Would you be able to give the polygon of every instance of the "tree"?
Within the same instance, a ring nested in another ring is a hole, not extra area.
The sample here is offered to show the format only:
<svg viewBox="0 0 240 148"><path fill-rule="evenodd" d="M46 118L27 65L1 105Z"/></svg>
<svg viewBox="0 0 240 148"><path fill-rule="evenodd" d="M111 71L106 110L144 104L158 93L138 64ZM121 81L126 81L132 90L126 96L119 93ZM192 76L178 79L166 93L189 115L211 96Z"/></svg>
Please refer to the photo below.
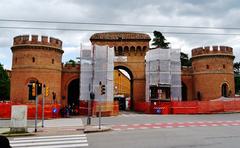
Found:
<svg viewBox="0 0 240 148"><path fill-rule="evenodd" d="M74 68L76 66L76 62L74 60L70 59L67 63L67 64L71 64Z"/></svg>
<svg viewBox="0 0 240 148"><path fill-rule="evenodd" d="M180 54L181 66L191 66L191 60L189 59L187 54L182 52Z"/></svg>
<svg viewBox="0 0 240 148"><path fill-rule="evenodd" d="M239 74L240 70L240 62L235 62L233 66L234 68L234 72L235 74Z"/></svg>
<svg viewBox="0 0 240 148"><path fill-rule="evenodd" d="M6 70L5 71L2 64L0 64L0 100L4 99L9 100L10 98L10 80Z"/></svg>
<svg viewBox="0 0 240 148"><path fill-rule="evenodd" d="M240 89L240 62L235 62L233 66L234 70L234 75L235 73L234 77L235 85L235 90L236 94L239 94L240 92L239 93Z"/></svg>
<svg viewBox="0 0 240 148"><path fill-rule="evenodd" d="M164 36L163 36L161 32L157 31L155 31L153 32L154 36L154 37L152 45L154 45L156 49L157 48L163 48L168 49L169 48L169 44L171 43L167 42L166 41L166 40Z"/></svg>

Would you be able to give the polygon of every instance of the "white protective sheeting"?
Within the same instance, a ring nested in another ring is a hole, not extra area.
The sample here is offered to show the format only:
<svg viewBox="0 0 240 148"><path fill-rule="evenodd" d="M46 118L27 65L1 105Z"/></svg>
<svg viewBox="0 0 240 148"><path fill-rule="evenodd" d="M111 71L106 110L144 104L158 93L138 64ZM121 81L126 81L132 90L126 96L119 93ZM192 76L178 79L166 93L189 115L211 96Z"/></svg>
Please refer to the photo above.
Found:
<svg viewBox="0 0 240 148"><path fill-rule="evenodd" d="M94 49L93 56L94 57L93 62L93 90L95 94L96 101L108 101L112 102L113 100L113 81L114 63L114 48L110 48L107 46L102 46L94 45ZM102 85L105 85L105 94L101 96L101 92L100 81Z"/></svg>
<svg viewBox="0 0 240 148"><path fill-rule="evenodd" d="M92 83L93 68L92 65L92 50L81 50L80 61L80 93L80 100L88 100L90 99L90 95Z"/></svg>
<svg viewBox="0 0 240 148"><path fill-rule="evenodd" d="M112 102L113 100L113 80L114 64L113 59L114 61L114 49L107 46L102 46L94 45L92 49L93 50L87 50L91 52L90 56L85 56L83 55L88 55L90 54L85 51L80 52L83 53L81 57L81 64L80 79L81 77L80 86L80 100L89 100L90 98L90 93L92 90L95 94L95 100L98 101L108 101ZM105 85L105 94L101 96L101 90L100 81L102 85Z"/></svg>
<svg viewBox="0 0 240 148"><path fill-rule="evenodd" d="M175 100L181 100L181 70L180 53L180 49L166 49L156 48L158 49L153 49L148 51L145 56L146 62L146 73L145 71L146 77L146 101L149 101L149 86L151 85L155 85L159 86L161 84L167 84L171 86L171 98Z"/></svg>

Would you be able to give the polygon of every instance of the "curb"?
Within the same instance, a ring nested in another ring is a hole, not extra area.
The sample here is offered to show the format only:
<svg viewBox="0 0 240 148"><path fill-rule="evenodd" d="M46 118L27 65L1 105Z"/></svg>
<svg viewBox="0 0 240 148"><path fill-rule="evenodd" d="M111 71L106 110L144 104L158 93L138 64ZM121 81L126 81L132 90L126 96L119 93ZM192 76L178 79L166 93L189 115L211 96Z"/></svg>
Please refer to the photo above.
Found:
<svg viewBox="0 0 240 148"><path fill-rule="evenodd" d="M113 130L112 129L111 127L107 126L101 126L101 129L99 129L99 126L85 126L84 133L90 133L101 132L105 132Z"/></svg>
<svg viewBox="0 0 240 148"><path fill-rule="evenodd" d="M4 133L0 134L1 135L8 137L14 137L27 136L33 136L36 134L30 133L23 133L9 134L10 133L2 134Z"/></svg>

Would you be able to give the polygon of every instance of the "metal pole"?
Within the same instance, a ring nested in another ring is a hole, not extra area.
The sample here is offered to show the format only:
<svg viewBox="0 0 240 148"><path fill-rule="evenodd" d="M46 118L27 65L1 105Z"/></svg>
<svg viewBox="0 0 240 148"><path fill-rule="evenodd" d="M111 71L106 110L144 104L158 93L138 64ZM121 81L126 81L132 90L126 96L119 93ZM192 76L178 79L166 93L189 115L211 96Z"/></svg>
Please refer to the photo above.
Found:
<svg viewBox="0 0 240 148"><path fill-rule="evenodd" d="M42 106L42 129L44 126L44 111L45 99L46 87L44 83L43 88L43 93Z"/></svg>
<svg viewBox="0 0 240 148"><path fill-rule="evenodd" d="M101 129L101 101L99 99L99 129Z"/></svg>
<svg viewBox="0 0 240 148"><path fill-rule="evenodd" d="M35 87L36 91L36 98L35 96L36 100L35 98L36 106L35 119L35 132L37 132L37 127L38 113L38 97L37 92L38 94L37 89L38 85L37 87L38 84L37 83Z"/></svg>
<svg viewBox="0 0 240 148"><path fill-rule="evenodd" d="M91 124L90 111L91 103L90 102L90 98L88 101L88 112L87 125L90 125Z"/></svg>

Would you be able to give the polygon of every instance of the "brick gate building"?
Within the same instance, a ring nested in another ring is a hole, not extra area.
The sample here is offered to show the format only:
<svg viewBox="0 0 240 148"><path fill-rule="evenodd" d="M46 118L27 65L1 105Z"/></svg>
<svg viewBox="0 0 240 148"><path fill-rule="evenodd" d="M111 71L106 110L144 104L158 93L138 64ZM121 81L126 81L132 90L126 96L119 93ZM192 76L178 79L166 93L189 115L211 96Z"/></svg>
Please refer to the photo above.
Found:
<svg viewBox="0 0 240 148"><path fill-rule="evenodd" d="M63 54L62 43L59 39L43 36L39 40L37 35L25 36L18 36L14 38L13 45L11 49L13 54L12 61L11 84L11 101L19 103L35 102L29 95L28 86L29 83L38 81L49 86L50 94L46 99L46 103L51 103L53 100L52 92L56 94L56 101L64 106L70 103L78 103L79 95L79 86L80 64L62 64L62 56ZM213 45L212 49L209 47L193 49L192 52L192 67L182 67L182 95L184 101L191 100L210 100L218 98L222 96L226 97L230 97L234 96L235 92L233 69L233 61L234 57L231 47L222 46L218 47ZM128 72L130 76L130 96L132 106L136 102L140 102L145 101L145 55L149 48L150 37L146 34L125 32L112 32L110 33L97 33L91 36L90 40L92 44L103 45L109 45L110 47L114 47L117 59L114 64L115 69L122 69Z"/></svg>

